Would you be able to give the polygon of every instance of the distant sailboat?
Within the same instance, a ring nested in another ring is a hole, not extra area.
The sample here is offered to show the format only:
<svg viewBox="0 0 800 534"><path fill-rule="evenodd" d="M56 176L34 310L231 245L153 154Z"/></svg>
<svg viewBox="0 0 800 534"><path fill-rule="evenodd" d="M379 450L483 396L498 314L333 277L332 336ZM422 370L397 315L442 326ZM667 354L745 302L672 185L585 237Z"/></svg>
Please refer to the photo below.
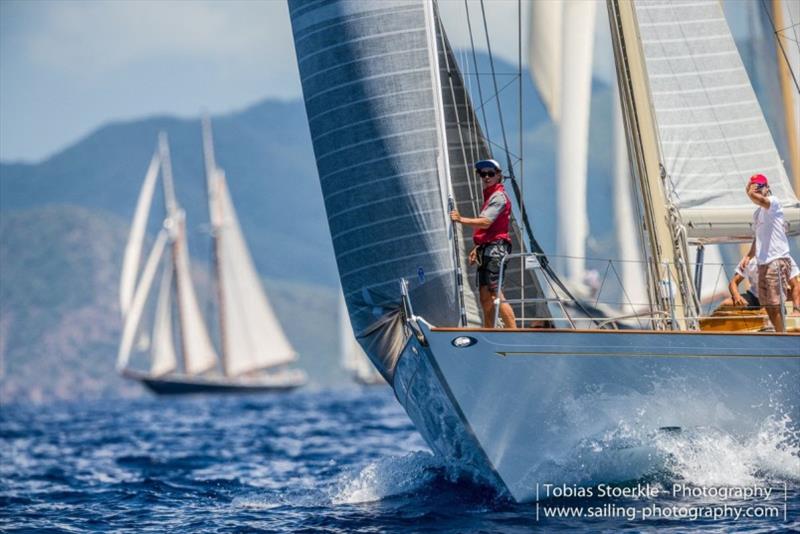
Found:
<svg viewBox="0 0 800 534"><path fill-rule="evenodd" d="M217 355L199 306L191 274L184 213L175 196L167 137L162 133L141 190L123 262L120 291L120 305L124 321L123 334L118 356L117 368L123 376L140 381L156 393L167 394L210 392L288 391L306 383L306 375L302 370L284 367L296 359L296 354L286 338L265 295L242 234L222 170L217 167L214 158L210 121L203 121L203 141L214 252L214 279L217 288L221 358ZM162 228L141 270L139 269L148 217L159 175L161 175L164 192L165 215ZM143 324L144 313L159 267L161 272L152 325L148 330ZM129 367L133 348L149 351L150 367L146 373ZM173 334L178 333L178 351Z"/></svg>
<svg viewBox="0 0 800 534"><path fill-rule="evenodd" d="M340 347L342 358L342 364L345 369L351 376L354 381L362 385L381 385L386 383L384 379L371 362L355 338L343 294L340 297L339 315L340 337Z"/></svg>

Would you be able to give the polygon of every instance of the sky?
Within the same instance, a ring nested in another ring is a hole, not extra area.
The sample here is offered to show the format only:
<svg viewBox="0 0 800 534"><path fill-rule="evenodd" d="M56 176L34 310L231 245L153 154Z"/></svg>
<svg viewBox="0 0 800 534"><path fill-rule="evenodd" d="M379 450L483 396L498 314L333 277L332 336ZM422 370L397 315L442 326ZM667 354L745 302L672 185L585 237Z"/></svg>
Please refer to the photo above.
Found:
<svg viewBox="0 0 800 534"><path fill-rule="evenodd" d="M0 0L0 160L35 162L54 154L107 122L134 119L157 114L170 114L189 118L206 109L213 114L239 110L266 98L287 100L301 98L287 5L283 0L208 1L100 0ZM486 9L494 53L517 63L517 0L492 0ZM441 0L440 8L455 48L469 46L464 4L461 0ZM479 19L480 3L469 0L474 25ZM484 51L486 42L481 32L475 46ZM527 17L527 2L523 2L523 17Z"/></svg>
<svg viewBox="0 0 800 534"><path fill-rule="evenodd" d="M37 162L61 150L107 122L136 119L157 114L192 117L206 110L213 114L236 111L267 98L287 100L302 98L296 64L287 5L284 0L113 0L0 0L0 161L18 161ZM485 5L494 54L517 63L517 0L492 0ZM454 48L466 48L470 45L463 0L440 0L440 10ZM606 17L598 15L595 60L596 76L608 78L611 71L611 58ZM478 24L480 12L479 0L469 0L473 27ZM485 37L478 31L475 46L485 51ZM527 20L528 0L522 0L523 20ZM523 43L527 42L527 24L523 24Z"/></svg>

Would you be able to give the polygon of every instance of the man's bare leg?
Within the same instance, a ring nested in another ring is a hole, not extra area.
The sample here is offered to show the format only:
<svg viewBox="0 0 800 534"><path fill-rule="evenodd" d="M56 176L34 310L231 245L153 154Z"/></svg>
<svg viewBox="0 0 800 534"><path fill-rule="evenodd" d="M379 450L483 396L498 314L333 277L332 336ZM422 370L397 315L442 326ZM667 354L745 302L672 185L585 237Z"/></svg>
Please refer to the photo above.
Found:
<svg viewBox="0 0 800 534"><path fill-rule="evenodd" d="M494 307L493 298L491 293L486 286L481 286L479 292L480 302L483 313L483 328L494 328Z"/></svg>
<svg viewBox="0 0 800 534"><path fill-rule="evenodd" d="M512 307L505 300L504 296L501 291L499 294L500 302L499 316L502 319L504 328L509 329L517 329L515 315ZM492 301L494 302L496 294L495 292L491 292Z"/></svg>
<svg viewBox="0 0 800 534"><path fill-rule="evenodd" d="M483 312L483 326L486 328L495 328L494 322L495 308L494 302L496 293L489 290L488 286L480 286L480 302ZM515 315L513 309L508 303L504 301L504 297L501 291L500 295L501 301L499 315L503 322L504 328L511 329L516 329Z"/></svg>
<svg viewBox="0 0 800 534"><path fill-rule="evenodd" d="M781 315L780 305L770 306L770 305L765 306L769 319L774 327L776 332L784 332L784 328L783 321Z"/></svg>

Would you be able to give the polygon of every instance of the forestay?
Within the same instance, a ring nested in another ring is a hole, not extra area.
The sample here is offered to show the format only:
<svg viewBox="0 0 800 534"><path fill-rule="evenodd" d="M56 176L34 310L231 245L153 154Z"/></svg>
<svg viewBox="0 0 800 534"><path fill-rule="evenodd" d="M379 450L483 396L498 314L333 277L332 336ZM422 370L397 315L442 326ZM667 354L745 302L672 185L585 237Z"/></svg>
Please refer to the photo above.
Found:
<svg viewBox="0 0 800 534"><path fill-rule="evenodd" d="M793 191L735 44L718 0L636 0L635 11L645 60L661 155L670 201L678 210L690 242L702 242L747 240L752 238L751 224L754 206L745 194L745 183L751 174L760 173L768 176L773 194L781 201L791 233L800 233L800 205Z"/></svg>

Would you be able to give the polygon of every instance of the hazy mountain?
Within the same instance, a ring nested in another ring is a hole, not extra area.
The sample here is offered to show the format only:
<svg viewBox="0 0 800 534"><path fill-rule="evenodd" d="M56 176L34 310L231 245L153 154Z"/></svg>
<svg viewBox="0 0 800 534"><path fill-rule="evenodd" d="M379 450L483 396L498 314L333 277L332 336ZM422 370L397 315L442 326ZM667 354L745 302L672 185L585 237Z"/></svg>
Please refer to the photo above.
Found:
<svg viewBox="0 0 800 534"><path fill-rule="evenodd" d="M303 106L300 102L283 103L268 101L241 112L213 119L218 164L227 172L230 189L258 269L265 276L326 284L333 287L338 284L330 241ZM156 117L104 126L65 150L38 164L0 164L0 210L27 208L55 203L68 203L91 209L100 209L129 221L132 216L140 186L156 145L158 131L164 130L169 137L178 200L187 212L193 254L207 261L209 254L208 236L203 233L208 221L203 164L200 121Z"/></svg>

